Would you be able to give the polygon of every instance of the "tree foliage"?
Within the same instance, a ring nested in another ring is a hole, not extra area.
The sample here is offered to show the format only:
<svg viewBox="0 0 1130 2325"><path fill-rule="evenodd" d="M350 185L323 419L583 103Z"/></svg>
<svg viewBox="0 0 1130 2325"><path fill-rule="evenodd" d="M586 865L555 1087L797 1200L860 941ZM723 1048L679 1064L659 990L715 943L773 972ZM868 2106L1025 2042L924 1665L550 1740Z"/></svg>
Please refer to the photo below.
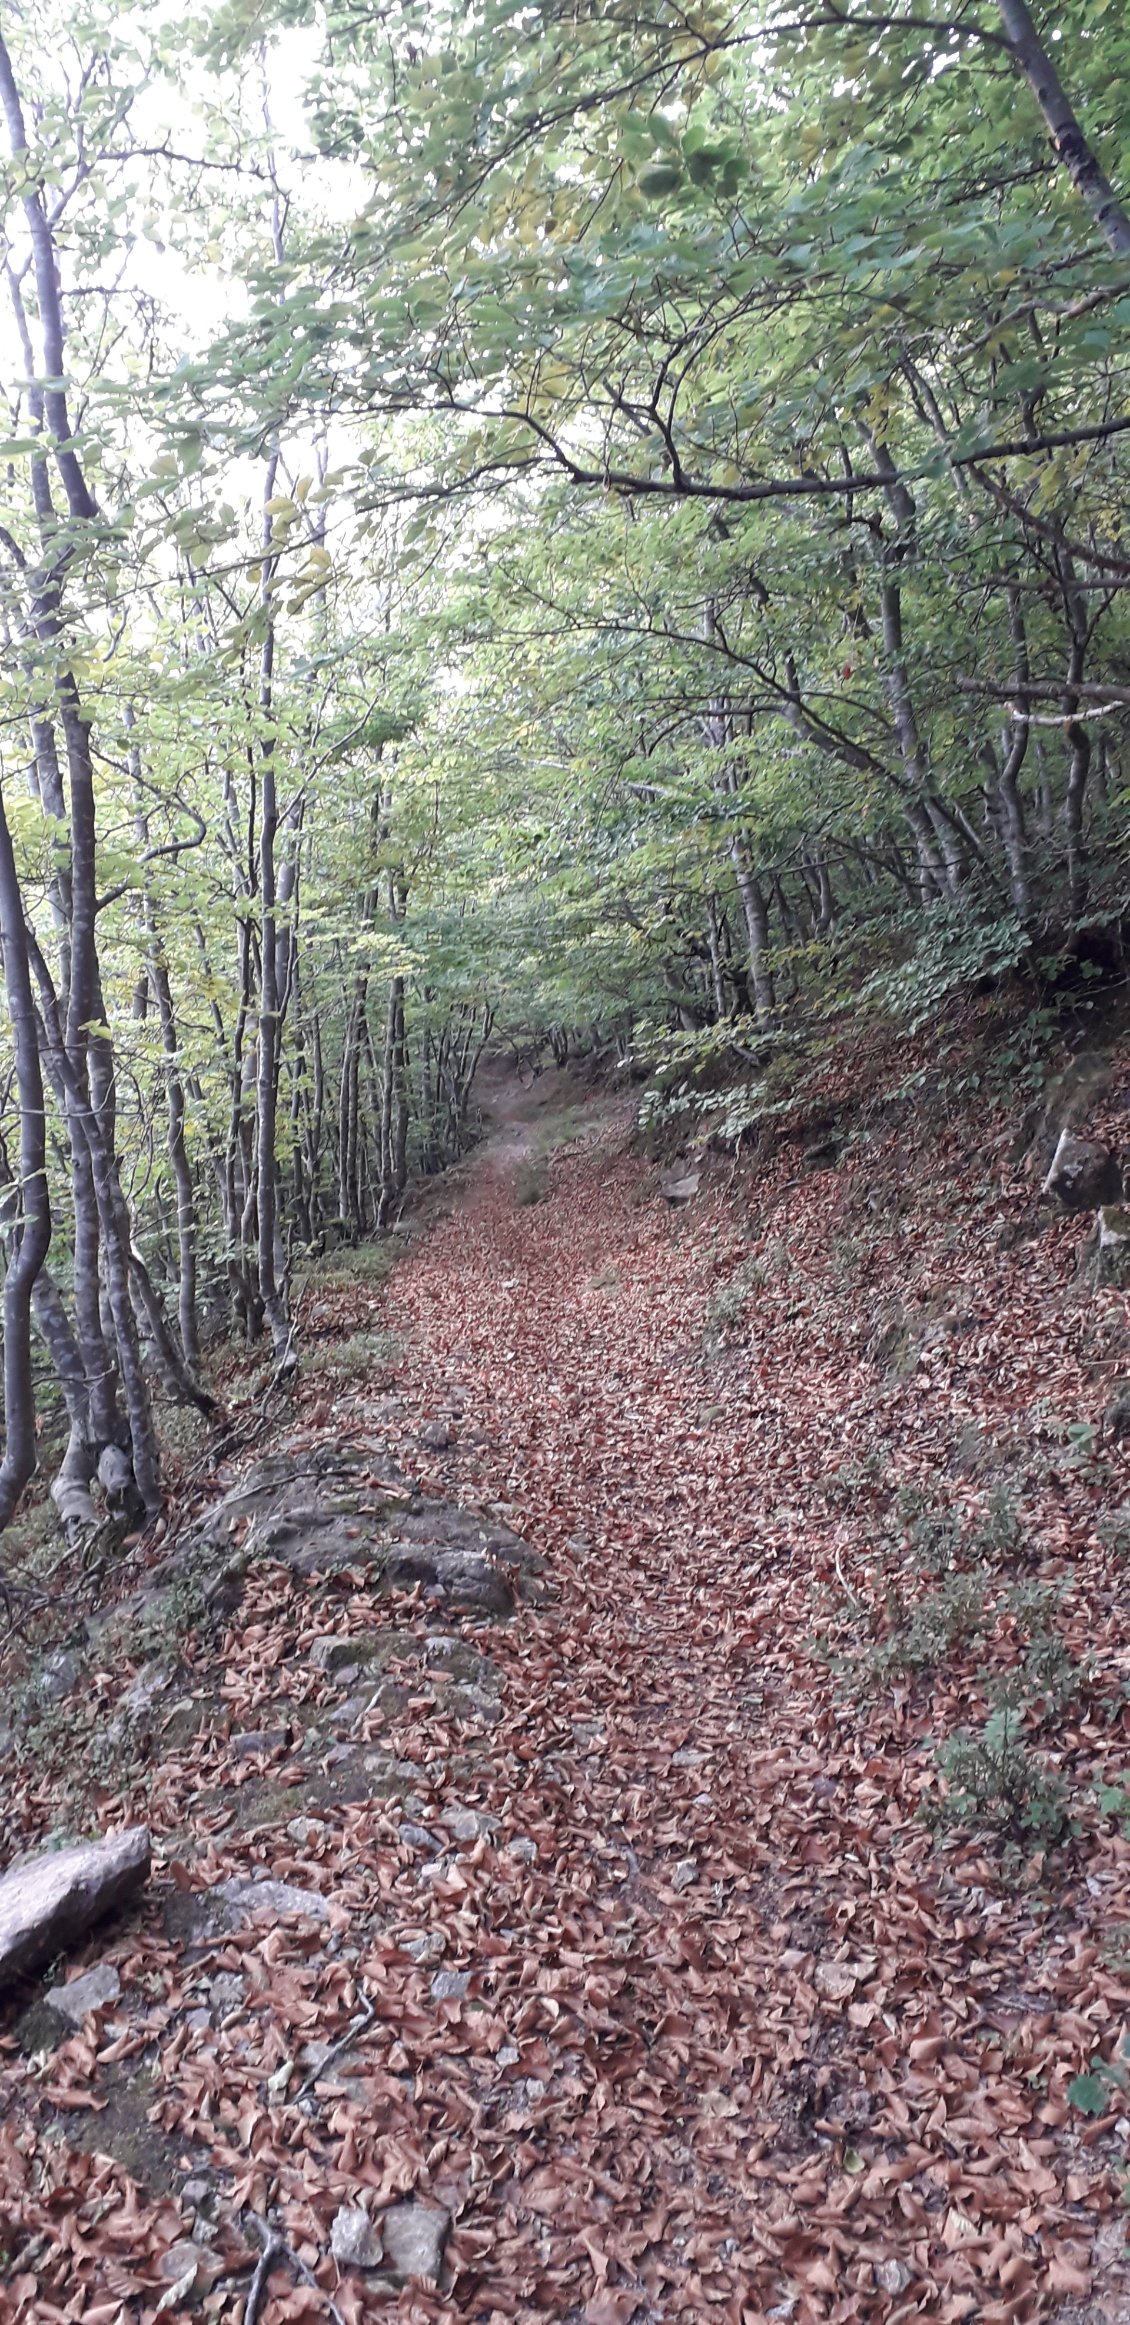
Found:
<svg viewBox="0 0 1130 2325"><path fill-rule="evenodd" d="M493 1025L555 1044L682 1040L764 1058L790 1022L873 1005L916 1018L977 977L1102 969L1124 944L1128 372L1130 37L1113 7L895 6L578 6L210 7L191 18L35 0L0 47L8 311L4 373L0 916L8 1008L3 1090L5 1521L37 1462L32 1330L47 1346L70 1424L54 1497L71 1533L160 1504L153 1388L205 1406L209 1334L269 1335L279 1378L295 1362L294 1256L388 1227L413 1172L440 1169L471 1137L473 1070Z"/></svg>

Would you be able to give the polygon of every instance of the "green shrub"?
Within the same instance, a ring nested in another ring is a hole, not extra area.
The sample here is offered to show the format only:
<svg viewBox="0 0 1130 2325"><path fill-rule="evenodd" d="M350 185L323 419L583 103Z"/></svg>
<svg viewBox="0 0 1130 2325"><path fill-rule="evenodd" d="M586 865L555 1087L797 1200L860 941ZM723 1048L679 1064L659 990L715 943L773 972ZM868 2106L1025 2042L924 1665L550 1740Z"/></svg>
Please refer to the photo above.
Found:
<svg viewBox="0 0 1130 2325"><path fill-rule="evenodd" d="M984 1513L979 1518L972 1531L971 1546L983 1557L1000 1559L1013 1555L1019 1550L1022 1540L1022 1527L1013 1498L1004 1487L995 1490Z"/></svg>
<svg viewBox="0 0 1130 2325"><path fill-rule="evenodd" d="M1023 1736L1019 1710L1001 1705L990 1715L979 1735L961 1733L938 1748L937 1762L947 1788L945 1794L924 1804L920 1814L933 1831L984 1829L1017 1843L1053 1844L1065 1837L1069 1824L1066 1786L1058 1774L1030 1751Z"/></svg>
<svg viewBox="0 0 1130 2325"><path fill-rule="evenodd" d="M894 1626L888 1638L874 1649L868 1659L874 1672L916 1673L937 1667L954 1649L963 1647L991 1627L994 1612L987 1605L984 1572L952 1576L908 1609L898 1593L892 1593L887 1605Z"/></svg>

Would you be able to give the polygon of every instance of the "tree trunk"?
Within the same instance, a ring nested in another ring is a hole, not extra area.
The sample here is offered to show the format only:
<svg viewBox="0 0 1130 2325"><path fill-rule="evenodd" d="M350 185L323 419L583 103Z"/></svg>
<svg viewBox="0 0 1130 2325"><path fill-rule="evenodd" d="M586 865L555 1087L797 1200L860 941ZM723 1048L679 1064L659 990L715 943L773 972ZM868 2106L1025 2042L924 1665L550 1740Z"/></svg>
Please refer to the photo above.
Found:
<svg viewBox="0 0 1130 2325"><path fill-rule="evenodd" d="M44 1095L22 899L4 803L0 795L0 947L14 1048L20 1124L19 1173L3 1299L3 1370L5 1443L0 1472L0 1528L7 1525L37 1465L35 1399L31 1360L31 1313L35 1285L47 1258L51 1237L51 1217L46 1167L46 1129Z"/></svg>
<svg viewBox="0 0 1130 2325"><path fill-rule="evenodd" d="M1061 83L1047 48L1040 39L1025 0L996 0L1011 51L1030 88L1044 120L1052 147L1112 252L1121 257L1130 256L1130 215L1119 201L1090 146Z"/></svg>

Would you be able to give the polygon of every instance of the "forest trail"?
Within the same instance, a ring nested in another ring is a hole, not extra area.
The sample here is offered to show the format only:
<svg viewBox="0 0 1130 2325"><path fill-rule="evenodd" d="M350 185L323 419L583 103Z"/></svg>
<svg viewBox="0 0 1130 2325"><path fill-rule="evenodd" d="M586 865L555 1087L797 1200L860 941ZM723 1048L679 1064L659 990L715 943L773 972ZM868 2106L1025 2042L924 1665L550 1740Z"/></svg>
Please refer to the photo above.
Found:
<svg viewBox="0 0 1130 2325"><path fill-rule="evenodd" d="M212 1726L139 1792L103 1804L109 1824L144 1810L158 1842L158 1874L141 1911L73 1959L121 1972L121 2009L31 2064L9 2038L0 2055L0 2177L7 2216L39 2232L0 2292L0 2319L151 2322L168 2276L184 2263L205 2317L245 2325L256 2213L286 2240L252 2325L309 2317L625 2325L985 2318L1124 2325L1130 2312L1116 2177L1118 2125L1073 2115L1063 2091L1096 2046L1108 2056L1130 2003L1124 1968L1103 1959L1130 1852L1116 1834L1091 1835L1087 1877L1002 1884L979 1839L940 1855L914 1811L936 1777L931 1742L965 1716L971 1681L957 1669L871 1686L831 1669L816 1634L857 1601L877 1536L875 1493L922 1470L941 1429L989 1418L1041 1352L1011 1343L978 1237L964 1231L981 1298L978 1346L907 1379L877 1366L832 1267L831 1222L855 1199L847 1172L798 1176L791 1154L746 1180L722 1163L687 1208L672 1208L630 1140L632 1103L588 1096L554 1073L522 1091L496 1074L485 1081L486 1142L424 1201L394 1272L377 1287L341 1274L308 1331L384 1335L387 1353L330 1398L312 1355L284 1447L357 1447L376 1481L393 1440L428 1494L505 1521L546 1559L548 1589L505 1621L483 1621L352 1582L253 1568L215 1667L186 1647L194 1701L213 1704ZM389 2292L329 2250L343 2207L436 2204L452 2218L441 2285ZM337 1711L319 1647L377 1631L412 1679ZM287 1882L280 1913L228 1939L198 1920L220 1882ZM498 1693L461 1714L427 1645L438 1615ZM1052 1285L1066 1245L1058 1234L990 1266ZM1091 1575L1078 1615L1093 1650L1123 1635ZM1077 1477L1044 1487L1066 1533L1081 1526ZM56 1803L33 1778L20 1813L43 1830ZM893 1248L874 1246L875 1298L889 1295Z"/></svg>

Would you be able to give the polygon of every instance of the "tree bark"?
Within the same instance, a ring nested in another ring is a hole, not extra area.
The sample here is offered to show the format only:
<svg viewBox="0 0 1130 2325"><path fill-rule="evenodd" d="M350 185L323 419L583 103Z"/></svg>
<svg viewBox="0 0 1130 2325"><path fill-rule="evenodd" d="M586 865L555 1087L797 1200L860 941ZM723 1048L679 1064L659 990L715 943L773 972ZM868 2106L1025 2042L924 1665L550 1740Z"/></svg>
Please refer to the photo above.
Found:
<svg viewBox="0 0 1130 2325"><path fill-rule="evenodd" d="M6 812L0 794L0 947L15 1054L20 1126L18 1187L3 1298L3 1371L5 1443L0 1472L0 1528L7 1525L37 1465L35 1397L31 1361L31 1312L35 1285L46 1260L51 1238L51 1217L46 1167L46 1128L44 1095L22 899Z"/></svg>
<svg viewBox="0 0 1130 2325"><path fill-rule="evenodd" d="M1053 149L1112 252L1121 257L1130 255L1130 215L1120 202L1090 146L1058 76L1050 54L1036 30L1025 0L996 0L1011 51L1030 88L1041 113Z"/></svg>

